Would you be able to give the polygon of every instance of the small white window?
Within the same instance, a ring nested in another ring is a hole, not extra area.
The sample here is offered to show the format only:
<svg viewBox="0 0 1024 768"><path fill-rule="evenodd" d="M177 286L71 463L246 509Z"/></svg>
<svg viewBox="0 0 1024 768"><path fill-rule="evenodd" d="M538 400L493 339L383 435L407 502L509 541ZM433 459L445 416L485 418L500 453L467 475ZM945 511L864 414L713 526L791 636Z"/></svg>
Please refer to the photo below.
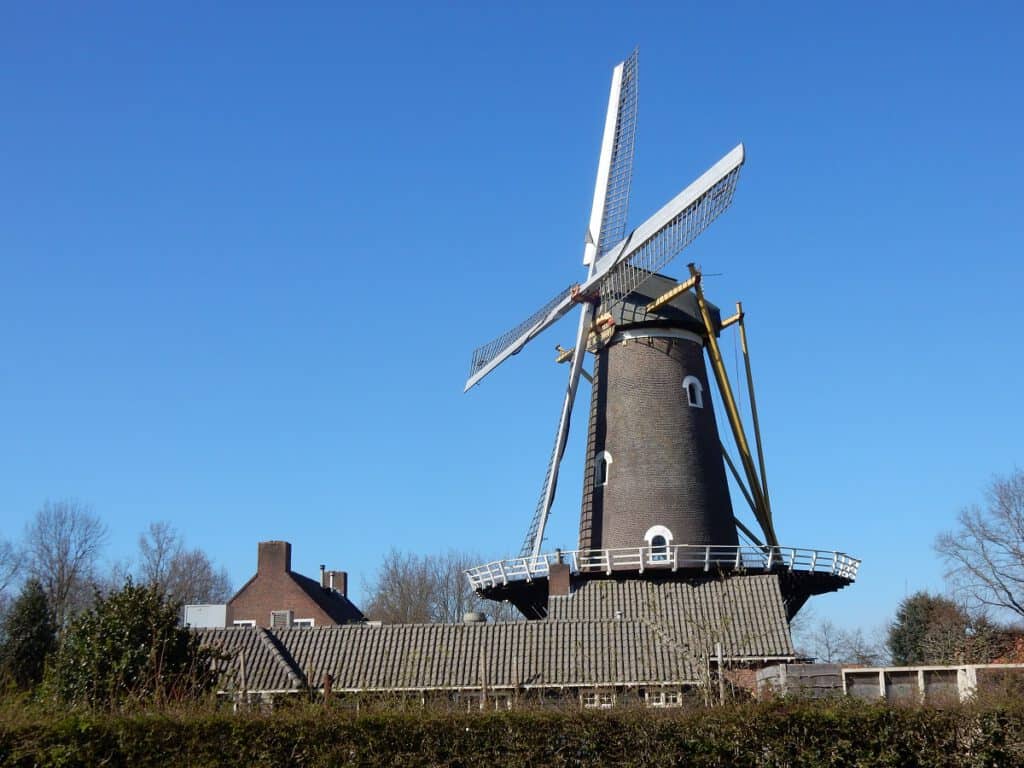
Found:
<svg viewBox="0 0 1024 768"><path fill-rule="evenodd" d="M695 408L703 408L703 386L698 378L692 375L688 375L683 379L682 386L686 394L688 405Z"/></svg>
<svg viewBox="0 0 1024 768"><path fill-rule="evenodd" d="M673 536L670 530L666 527L662 525L655 525L648 529L644 537L645 542L649 550L649 562L654 563L664 563L669 561L670 557L670 547L673 540Z"/></svg>
<svg viewBox="0 0 1024 768"><path fill-rule="evenodd" d="M299 619L294 619L291 626L298 628L310 628L314 627L315 623L313 618L303 618Z"/></svg>
<svg viewBox="0 0 1024 768"><path fill-rule="evenodd" d="M615 703L615 695L614 691L588 691L583 693L582 698L582 703L584 708L595 709L609 709L613 707Z"/></svg>
<svg viewBox="0 0 1024 768"><path fill-rule="evenodd" d="M602 451L597 457L595 469L595 479L597 487L602 487L608 484L610 473L610 467L613 462L611 454L607 451Z"/></svg>
<svg viewBox="0 0 1024 768"><path fill-rule="evenodd" d="M232 622L232 626L237 627L255 627L256 625L255 620L236 620Z"/></svg>
<svg viewBox="0 0 1024 768"><path fill-rule="evenodd" d="M648 691L646 694L646 702L649 707L662 708L669 708L681 706L682 702L681 692L677 691Z"/></svg>

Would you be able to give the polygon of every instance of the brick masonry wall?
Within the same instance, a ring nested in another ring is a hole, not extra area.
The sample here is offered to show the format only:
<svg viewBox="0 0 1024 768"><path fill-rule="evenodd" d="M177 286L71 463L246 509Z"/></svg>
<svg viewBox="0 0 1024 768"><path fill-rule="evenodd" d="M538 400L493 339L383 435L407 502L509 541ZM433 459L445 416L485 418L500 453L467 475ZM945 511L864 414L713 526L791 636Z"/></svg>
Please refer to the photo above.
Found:
<svg viewBox="0 0 1024 768"><path fill-rule="evenodd" d="M581 517L581 547L630 547L644 544L644 534L652 525L661 524L672 530L674 544L737 544L737 539L702 346L692 340L657 338L618 342L600 351L596 359ZM681 382L687 374L696 376L704 388L703 408L689 407ZM595 458L606 449L612 456L608 485L595 488Z"/></svg>
<svg viewBox="0 0 1024 768"><path fill-rule="evenodd" d="M326 626L336 624L285 571L268 572L264 571L251 580L227 605L227 620L229 627L234 621L247 620L255 620L258 627L270 627L271 611L292 610L294 619L314 618L315 626Z"/></svg>
<svg viewBox="0 0 1024 768"><path fill-rule="evenodd" d="M607 355L600 353L595 356L588 426L587 452L584 464L584 472L582 502L580 520L579 550L596 549L601 547L602 510L603 504L602 488L595 484L596 469L595 458L599 450L603 450L605 439L605 419L600 417L600 411L606 399L607 365Z"/></svg>

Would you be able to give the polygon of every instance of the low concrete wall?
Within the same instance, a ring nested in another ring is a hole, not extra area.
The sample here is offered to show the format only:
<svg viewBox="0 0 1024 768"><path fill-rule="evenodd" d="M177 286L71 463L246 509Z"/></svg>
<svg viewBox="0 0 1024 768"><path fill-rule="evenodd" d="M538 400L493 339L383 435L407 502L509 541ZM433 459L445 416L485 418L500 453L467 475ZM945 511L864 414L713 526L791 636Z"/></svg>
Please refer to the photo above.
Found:
<svg viewBox="0 0 1024 768"><path fill-rule="evenodd" d="M778 664L757 671L757 696L787 695L815 698L844 695L865 700L883 699L895 703L940 703L963 701L988 692L1024 690L1024 664L959 665L902 667L843 667L837 664Z"/></svg>
<svg viewBox="0 0 1024 768"><path fill-rule="evenodd" d="M869 700L884 699L896 703L936 703L966 701L980 694L996 690L1009 684L1024 684L1024 664L992 664L988 665L963 665L900 667L844 668L842 672L843 693L854 697Z"/></svg>
<svg viewBox="0 0 1024 768"><path fill-rule="evenodd" d="M775 695L790 695L811 698L823 698L842 694L841 666L836 664L804 664L793 663L775 665L757 670L757 694L760 698Z"/></svg>

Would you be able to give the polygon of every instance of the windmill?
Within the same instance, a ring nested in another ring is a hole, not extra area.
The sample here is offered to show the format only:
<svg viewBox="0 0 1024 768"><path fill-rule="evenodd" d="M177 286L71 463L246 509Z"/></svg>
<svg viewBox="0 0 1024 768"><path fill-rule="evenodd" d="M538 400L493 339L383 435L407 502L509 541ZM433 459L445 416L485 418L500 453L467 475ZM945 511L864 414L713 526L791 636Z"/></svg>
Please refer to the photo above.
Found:
<svg viewBox="0 0 1024 768"><path fill-rule="evenodd" d="M472 585L485 597L512 600L529 618L544 616L549 576L568 570L574 579L635 577L688 578L695 572L779 571L789 573L792 614L811 595L840 588L854 580L859 561L837 551L806 550L779 546L772 517L742 306L728 319L704 297L701 271L690 263L686 279L678 282L659 273L731 205L745 155L740 143L639 226L626 234L638 105L638 51L614 67L590 217L583 248L584 280L566 288L522 322L473 352L466 392L565 315L578 312L574 346L557 348L556 362L568 363L568 376L553 447L539 498L518 558L488 563L466 571ZM544 554L543 544L581 376L591 384L591 400L578 550ZM752 450L717 341L723 329L736 325L743 348L756 453ZM733 462L719 438L705 353L709 361L740 462ZM760 527L760 536L733 516L726 466ZM592 374L583 369L588 351L593 359Z"/></svg>

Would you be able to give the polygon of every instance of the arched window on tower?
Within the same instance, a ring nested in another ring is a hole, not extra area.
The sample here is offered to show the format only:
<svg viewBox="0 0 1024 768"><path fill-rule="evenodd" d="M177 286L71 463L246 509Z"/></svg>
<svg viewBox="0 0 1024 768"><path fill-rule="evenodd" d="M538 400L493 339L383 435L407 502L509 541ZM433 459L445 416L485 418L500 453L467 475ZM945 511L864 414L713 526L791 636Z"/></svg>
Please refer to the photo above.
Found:
<svg viewBox="0 0 1024 768"><path fill-rule="evenodd" d="M610 473L610 467L613 462L611 454L607 451L603 451L597 455L595 466L595 483L597 487L602 487L608 484Z"/></svg>
<svg viewBox="0 0 1024 768"><path fill-rule="evenodd" d="M682 386L686 395L689 407L699 408L703 408L703 386L698 378L692 375L688 375L683 379Z"/></svg>
<svg viewBox="0 0 1024 768"><path fill-rule="evenodd" d="M649 550L649 562L654 563L665 563L670 561L670 549L673 539L672 532L666 527L662 525L655 525L648 529L644 536L645 542Z"/></svg>

